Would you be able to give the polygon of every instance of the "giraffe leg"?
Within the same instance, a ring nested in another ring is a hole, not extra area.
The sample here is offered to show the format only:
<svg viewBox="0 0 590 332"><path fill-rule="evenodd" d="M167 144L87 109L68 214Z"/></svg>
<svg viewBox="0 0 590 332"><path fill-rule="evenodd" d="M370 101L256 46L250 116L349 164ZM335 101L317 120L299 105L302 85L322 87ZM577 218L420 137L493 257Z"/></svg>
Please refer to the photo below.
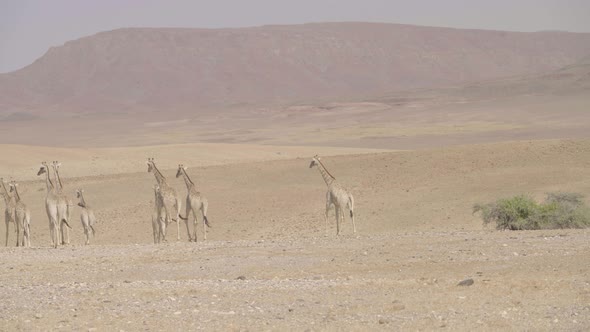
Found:
<svg viewBox="0 0 590 332"><path fill-rule="evenodd" d="M26 246L25 245L25 235L24 220L24 216L22 216L20 223L20 242L22 247Z"/></svg>
<svg viewBox="0 0 590 332"><path fill-rule="evenodd" d="M340 224L341 210L336 204L335 206L336 222L337 230L337 234L335 235L339 235L340 231Z"/></svg>
<svg viewBox="0 0 590 332"><path fill-rule="evenodd" d="M192 238L189 227L189 217L191 209L191 205L190 202L187 197L185 212L185 217L184 224L185 222L188 237L188 241L191 242L192 240ZM196 214L195 217L196 219ZM196 237L195 240L196 242Z"/></svg>
<svg viewBox="0 0 590 332"><path fill-rule="evenodd" d="M356 233L356 230L354 218L354 200L352 195L349 195L349 201L348 203L350 211L350 216L352 221L353 229L353 233Z"/></svg>
<svg viewBox="0 0 590 332"><path fill-rule="evenodd" d="M81 218L83 229L84 227L84 233L86 238L85 245L88 245L89 243L90 232L89 227L89 221L87 215L83 214Z"/></svg>
<svg viewBox="0 0 590 332"><path fill-rule="evenodd" d="M180 240L180 219L179 217L180 213L181 205L178 199L177 198L175 207L176 213L177 231L177 240Z"/></svg>
<svg viewBox="0 0 590 332"><path fill-rule="evenodd" d="M166 240L166 221L167 223L166 217L159 216L160 222L160 240L161 242L165 242Z"/></svg>
<svg viewBox="0 0 590 332"><path fill-rule="evenodd" d="M65 226L66 238L66 244L70 244L69 224L69 221L72 220L71 215L72 215L73 207L72 203L68 201L66 212L66 215L67 219L64 219Z"/></svg>
<svg viewBox="0 0 590 332"><path fill-rule="evenodd" d="M69 227L66 227L65 223L62 227L66 230L65 231L66 241L65 239L66 244L70 244Z"/></svg>
<svg viewBox="0 0 590 332"><path fill-rule="evenodd" d="M56 248L58 247L60 240L60 236L58 224L56 219L52 219L53 238L53 247Z"/></svg>
<svg viewBox="0 0 590 332"><path fill-rule="evenodd" d="M61 221L59 226L61 231L61 244L64 245L66 244L66 234L67 230L65 228L63 221Z"/></svg>
<svg viewBox="0 0 590 332"><path fill-rule="evenodd" d="M344 225L345 219L345 217L344 208L342 208L340 216L341 216L341 224Z"/></svg>
<svg viewBox="0 0 590 332"><path fill-rule="evenodd" d="M89 236L88 229L85 225L84 230L84 232L86 240L85 241L85 245L88 245L89 243Z"/></svg>
<svg viewBox="0 0 590 332"><path fill-rule="evenodd" d="M6 217L5 221L6 225L6 237L5 246L8 246L9 227L9 223L8 214L9 213L5 212L5 217Z"/></svg>
<svg viewBox="0 0 590 332"><path fill-rule="evenodd" d="M160 218L159 216L156 216L155 221L155 243L159 244L161 242L162 236L162 228Z"/></svg>
<svg viewBox="0 0 590 332"><path fill-rule="evenodd" d="M207 217L208 201L205 199L204 199L201 204L201 208L200 209L202 214L203 220L203 228L204 240L207 240L207 227L210 227L208 221ZM196 213L195 215L195 223L196 221Z"/></svg>
<svg viewBox="0 0 590 332"><path fill-rule="evenodd" d="M59 219L59 215L57 215L56 219L52 222L54 222L55 235L57 242L54 246L56 249L61 243L62 245L62 234Z"/></svg>
<svg viewBox="0 0 590 332"><path fill-rule="evenodd" d="M51 245L52 247L54 243L53 242L54 235L53 228L53 224L51 218L49 221L49 227L50 235Z"/></svg>
<svg viewBox="0 0 590 332"><path fill-rule="evenodd" d="M180 239L180 223L178 219L176 220L177 228L177 241L181 240Z"/></svg>
<svg viewBox="0 0 590 332"><path fill-rule="evenodd" d="M25 230L26 246L29 247L31 246L30 235L30 214L28 211L25 216Z"/></svg>
<svg viewBox="0 0 590 332"><path fill-rule="evenodd" d="M18 240L20 242L20 246L23 246L24 248L24 220L21 219L19 222L19 230L18 235L19 233Z"/></svg>
<svg viewBox="0 0 590 332"><path fill-rule="evenodd" d="M158 219L155 215L152 215L152 227L154 244L157 244L157 239L159 230L159 226Z"/></svg>
<svg viewBox="0 0 590 332"><path fill-rule="evenodd" d="M207 228L205 220L206 216L204 214L202 215L203 219L203 234L204 240L207 240ZM195 218L195 224L196 222L196 216Z"/></svg>
<svg viewBox="0 0 590 332"><path fill-rule="evenodd" d="M193 227L193 234L194 242L197 242L197 237L198 237L197 233L198 225L198 220L197 215L194 211L193 214L194 214Z"/></svg>
<svg viewBox="0 0 590 332"><path fill-rule="evenodd" d="M327 202L325 212L325 216L324 214L325 220L325 233L327 236L328 232L328 217L331 206L331 203Z"/></svg>
<svg viewBox="0 0 590 332"><path fill-rule="evenodd" d="M329 190L326 194L326 201L325 218L325 235L329 234L328 233L328 217L329 211L331 207L332 202L331 201L331 196Z"/></svg>
<svg viewBox="0 0 590 332"><path fill-rule="evenodd" d="M16 238L16 247L19 247L20 245L20 226L18 220L15 220Z"/></svg>

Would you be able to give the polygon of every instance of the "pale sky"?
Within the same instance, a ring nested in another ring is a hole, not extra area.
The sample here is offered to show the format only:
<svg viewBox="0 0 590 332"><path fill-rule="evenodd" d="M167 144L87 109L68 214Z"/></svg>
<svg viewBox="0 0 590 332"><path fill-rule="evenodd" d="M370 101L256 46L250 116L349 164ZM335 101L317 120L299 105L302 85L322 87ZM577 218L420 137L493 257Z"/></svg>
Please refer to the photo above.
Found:
<svg viewBox="0 0 590 332"><path fill-rule="evenodd" d="M16 70L29 64L44 54L50 46L60 46L67 41L102 31L125 27L192 27L209 28L254 26L270 24L295 24L311 22L348 21L385 22L447 27L521 31L557 30L577 32L590 32L590 0L400 0L158 0L0 0L0 73Z"/></svg>

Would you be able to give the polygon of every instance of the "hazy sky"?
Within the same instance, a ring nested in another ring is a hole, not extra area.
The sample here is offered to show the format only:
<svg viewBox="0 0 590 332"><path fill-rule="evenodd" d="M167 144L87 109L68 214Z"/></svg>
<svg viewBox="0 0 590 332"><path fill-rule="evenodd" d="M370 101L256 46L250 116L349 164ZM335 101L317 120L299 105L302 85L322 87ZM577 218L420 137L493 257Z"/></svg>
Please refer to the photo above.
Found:
<svg viewBox="0 0 590 332"><path fill-rule="evenodd" d="M590 0L385 0L165 0L94 0L0 0L0 72L12 71L26 66L45 53L49 47L61 45L67 41L102 31L125 27L202 27L206 28L251 26L270 24L291 24L330 21L361 21L403 23L421 25L520 31L558 30L590 32Z"/></svg>

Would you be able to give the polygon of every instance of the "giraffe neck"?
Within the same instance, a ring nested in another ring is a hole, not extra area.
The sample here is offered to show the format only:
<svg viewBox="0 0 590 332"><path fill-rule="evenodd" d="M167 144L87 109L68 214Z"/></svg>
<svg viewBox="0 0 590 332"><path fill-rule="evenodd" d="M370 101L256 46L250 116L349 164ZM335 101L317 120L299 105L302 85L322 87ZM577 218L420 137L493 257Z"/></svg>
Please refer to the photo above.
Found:
<svg viewBox="0 0 590 332"><path fill-rule="evenodd" d="M2 195L4 198L6 205L8 206L12 198L12 196L6 189L5 185L3 181L1 181L2 183L1 182L2 191L3 189Z"/></svg>
<svg viewBox="0 0 590 332"><path fill-rule="evenodd" d="M165 177L162 174L157 168L153 162L152 165L154 169L153 173L156 179L156 180L160 186L164 185L168 185L167 184Z"/></svg>
<svg viewBox="0 0 590 332"><path fill-rule="evenodd" d="M12 187L14 188L14 196L17 202L21 200L16 186Z"/></svg>
<svg viewBox="0 0 590 332"><path fill-rule="evenodd" d="M194 184L191 180L186 172L183 167L182 171L183 177L188 190L190 190L194 185Z"/></svg>
<svg viewBox="0 0 590 332"><path fill-rule="evenodd" d="M58 168L54 166L54 171L55 181L58 186L57 185L57 190L62 190L63 188L63 186L61 180L59 176Z"/></svg>
<svg viewBox="0 0 590 332"><path fill-rule="evenodd" d="M327 186L330 187L335 180L335 179L327 170L324 165L320 162L318 164L318 168Z"/></svg>
<svg viewBox="0 0 590 332"><path fill-rule="evenodd" d="M48 193L52 191L54 188L54 186L50 178L50 176L49 172L50 172L48 167L46 167L46 181L47 191Z"/></svg>

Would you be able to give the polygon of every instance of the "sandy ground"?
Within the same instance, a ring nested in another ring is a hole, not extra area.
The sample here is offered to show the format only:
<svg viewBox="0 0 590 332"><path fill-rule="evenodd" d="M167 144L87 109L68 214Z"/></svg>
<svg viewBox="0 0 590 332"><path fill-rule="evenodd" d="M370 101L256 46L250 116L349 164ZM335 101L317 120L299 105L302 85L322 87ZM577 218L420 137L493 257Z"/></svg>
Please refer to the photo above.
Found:
<svg viewBox="0 0 590 332"><path fill-rule="evenodd" d="M215 160L219 145L200 145L198 154L211 156L207 162L184 158L184 146L151 151L170 182L182 198L187 193L183 181L174 177L178 162L189 166L189 174L210 202L208 240L204 241L199 224L199 243L188 243L184 223L177 242L177 227L169 228L167 244L152 245L151 224L154 176L146 172L145 151L120 148L130 159L113 162L108 158L94 160L99 171L87 173L81 161L97 151L68 149L66 155L50 148L20 147L20 152L28 158L9 165L21 184L21 195L32 211L33 249L0 248L0 294L0 330L176 330L180 329L235 330L427 330L443 328L453 330L567 330L582 331L590 329L590 231L584 230L517 232L500 232L483 227L478 217L471 214L472 204L526 192L540 201L547 191L590 192L590 140L557 140L498 143L413 151L384 152L323 150L326 167L355 195L358 233L353 235L349 219L343 226L342 236L335 237L335 222L331 218L326 235L323 214L326 187L317 170L308 168L313 148L297 150L278 157L273 146L247 160ZM83 246L83 233L75 209L71 244L56 250L49 248L48 224L44 209L45 184L35 177L39 153L61 160L65 188L73 195L74 188L83 188L100 221L91 246ZM467 277L475 280L472 286L456 286ZM253 146L234 145L245 156ZM15 241L11 225L10 246Z"/></svg>

